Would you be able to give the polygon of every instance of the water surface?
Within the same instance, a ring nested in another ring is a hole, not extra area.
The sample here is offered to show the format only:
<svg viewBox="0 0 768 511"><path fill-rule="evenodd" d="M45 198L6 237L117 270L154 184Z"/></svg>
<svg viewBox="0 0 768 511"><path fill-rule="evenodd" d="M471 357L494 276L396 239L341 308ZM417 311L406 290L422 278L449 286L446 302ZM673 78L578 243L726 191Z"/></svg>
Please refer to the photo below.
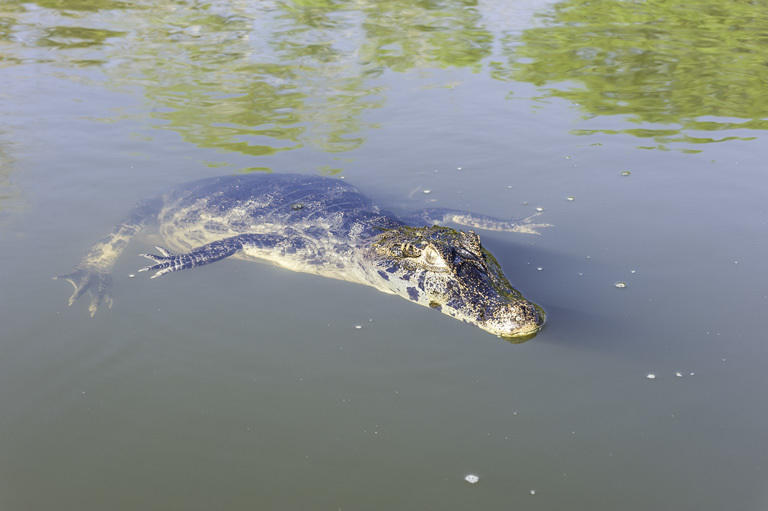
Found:
<svg viewBox="0 0 768 511"><path fill-rule="evenodd" d="M0 346L0 508L21 510L318 509L759 509L768 506L767 467L765 313L768 298L766 244L766 2L703 2L689 8L662 2L326 2L4 1L0 14L0 260L3 281ZM341 176L389 209L400 211L443 205L501 217L541 213L550 226L540 236L479 232L514 284L549 313L547 327L530 342L514 346L473 327L373 289L233 260L152 280L136 272L156 240L151 230L131 244L114 269L114 307L88 318L87 299L66 307L71 287L50 277L65 272L141 198L171 185L207 176L269 171Z"/></svg>

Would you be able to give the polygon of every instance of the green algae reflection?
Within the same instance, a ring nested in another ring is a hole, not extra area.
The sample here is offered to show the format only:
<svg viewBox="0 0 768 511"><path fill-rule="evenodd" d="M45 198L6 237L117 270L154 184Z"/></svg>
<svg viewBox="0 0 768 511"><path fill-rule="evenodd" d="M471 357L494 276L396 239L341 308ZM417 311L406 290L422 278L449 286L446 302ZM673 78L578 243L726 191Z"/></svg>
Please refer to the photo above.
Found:
<svg viewBox="0 0 768 511"><path fill-rule="evenodd" d="M574 132L578 134L607 133L624 133L650 140L651 147L663 148L670 142L683 142L687 145L737 139L744 136L746 130L768 130L768 2L746 0L703 0L685 3L664 1L569 0L558 4L540 18L544 26L525 30L513 43L511 72L505 77L547 88L547 95L566 99L578 105L596 128ZM610 130L597 116L620 116L639 125L637 129ZM721 132L737 130L729 136Z"/></svg>
<svg viewBox="0 0 768 511"><path fill-rule="evenodd" d="M512 8L507 0L359 0L355 2L316 0L241 2L218 0L202 3L191 0L30 0L7 0L0 4L0 67L45 63L80 81L82 68L98 69L106 79L94 78L92 83L122 91L139 90L157 129L173 130L190 144L259 157L306 146L333 153L356 149L374 123L365 120L369 111L383 106L387 98L386 73L455 68L471 70L477 77L535 84L542 99L557 97L577 105L586 118L576 135L619 133L636 137L644 147L663 149L674 143L688 151L703 143L750 138L752 130L768 129L768 0L702 0L687 5L661 0L568 0L546 7L532 20L519 20L530 11Z"/></svg>
<svg viewBox="0 0 768 511"><path fill-rule="evenodd" d="M262 156L306 146L333 153L354 149L363 143L365 130L375 126L362 120L366 112L380 107L386 99L384 82L376 81L385 71L469 66L480 71L483 59L488 56L492 34L484 30L473 1L414 2L407 0L346 2L315 0L248 2L214 1L203 4L184 0L140 0L132 3L103 0L66 2L57 0L10 1L0 8L6 27L0 43L7 42L6 62L13 65L35 61L68 68L97 67L106 75L105 85L119 91L134 85L144 96L156 128L177 131L186 142L223 151ZM53 15L56 26L47 26L41 13ZM34 54L32 47L54 50Z"/></svg>

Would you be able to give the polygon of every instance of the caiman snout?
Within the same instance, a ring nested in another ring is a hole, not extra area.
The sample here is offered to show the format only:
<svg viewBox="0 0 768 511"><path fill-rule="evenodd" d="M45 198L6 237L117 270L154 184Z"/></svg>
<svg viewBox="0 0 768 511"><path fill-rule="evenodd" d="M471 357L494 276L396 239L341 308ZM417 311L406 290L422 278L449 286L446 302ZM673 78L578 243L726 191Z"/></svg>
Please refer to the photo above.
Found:
<svg viewBox="0 0 768 511"><path fill-rule="evenodd" d="M515 343L523 342L533 337L542 327L545 321L545 313L539 306L526 300L520 300L510 303L497 305L486 310L485 321L479 326L489 332L495 334Z"/></svg>

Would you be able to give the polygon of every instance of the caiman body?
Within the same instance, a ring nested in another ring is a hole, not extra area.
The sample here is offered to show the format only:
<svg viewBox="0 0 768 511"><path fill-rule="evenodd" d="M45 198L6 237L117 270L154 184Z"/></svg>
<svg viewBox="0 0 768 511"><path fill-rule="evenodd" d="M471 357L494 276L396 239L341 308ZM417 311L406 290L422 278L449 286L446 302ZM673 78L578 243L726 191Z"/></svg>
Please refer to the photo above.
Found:
<svg viewBox="0 0 768 511"><path fill-rule="evenodd" d="M111 269L131 238L150 223L156 223L167 248L157 247L159 254L142 254L156 263L139 271L156 271L153 278L170 272L206 264L228 257L270 262L293 271L305 272L367 285L435 309L515 342L532 337L544 324L544 313L538 306L526 300L505 278L497 261L481 246L478 234L436 226L414 227L439 221L451 221L482 228L527 232L546 224L516 223L445 209L423 210L412 218L402 220L382 210L354 187L339 179L291 174L249 174L200 180L178 187L163 195L140 202L111 233L98 242L71 273L61 276L75 285L70 305L87 290L91 295L90 311L92 316L102 302L110 306Z"/></svg>

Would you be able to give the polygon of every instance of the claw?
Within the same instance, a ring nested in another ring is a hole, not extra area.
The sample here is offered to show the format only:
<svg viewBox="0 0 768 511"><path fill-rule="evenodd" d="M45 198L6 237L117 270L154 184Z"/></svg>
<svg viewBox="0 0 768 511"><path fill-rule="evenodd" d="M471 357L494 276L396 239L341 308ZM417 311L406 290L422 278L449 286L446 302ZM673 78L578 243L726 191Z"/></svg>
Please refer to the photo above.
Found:
<svg viewBox="0 0 768 511"><path fill-rule="evenodd" d="M159 256L152 254L141 253L140 256L150 259L156 262L160 262L164 260L165 258L161 256ZM148 268L143 268L145 269L139 270L140 271L144 271Z"/></svg>
<svg viewBox="0 0 768 511"><path fill-rule="evenodd" d="M88 286L87 287L88 282L84 270L77 270L67 274L53 277L54 280L64 279L65 280L72 284L75 289L68 302L68 306L71 306L76 300L80 298Z"/></svg>
<svg viewBox="0 0 768 511"><path fill-rule="evenodd" d="M162 269L156 273L152 276L150 278L154 279L172 271L173 271L173 269L169 267L169 268Z"/></svg>
<svg viewBox="0 0 768 511"><path fill-rule="evenodd" d="M82 296L86 290L90 293L91 299L89 311L92 318L95 314L99 305L103 301L107 306L111 308L113 301L110 295L110 290L112 282L111 276L108 274L87 266L77 267L72 273L54 277L54 280L64 279L71 283L75 289L68 301L68 306L70 306Z"/></svg>
<svg viewBox="0 0 768 511"><path fill-rule="evenodd" d="M171 252L164 248L160 246L155 246L156 249L165 257L172 257L173 255Z"/></svg>
<svg viewBox="0 0 768 511"><path fill-rule="evenodd" d="M524 233L529 234L539 234L541 233L536 229L550 227L553 225L552 224L546 223L532 223L533 219L541 214L539 211L521 220L516 224L512 230L512 232Z"/></svg>
<svg viewBox="0 0 768 511"><path fill-rule="evenodd" d="M159 246L154 247L163 255L159 256L154 254L143 253L139 255L158 263L158 264L143 267L137 271L141 272L159 270L150 278L156 278L169 272L173 271L172 260L176 256L166 249Z"/></svg>

